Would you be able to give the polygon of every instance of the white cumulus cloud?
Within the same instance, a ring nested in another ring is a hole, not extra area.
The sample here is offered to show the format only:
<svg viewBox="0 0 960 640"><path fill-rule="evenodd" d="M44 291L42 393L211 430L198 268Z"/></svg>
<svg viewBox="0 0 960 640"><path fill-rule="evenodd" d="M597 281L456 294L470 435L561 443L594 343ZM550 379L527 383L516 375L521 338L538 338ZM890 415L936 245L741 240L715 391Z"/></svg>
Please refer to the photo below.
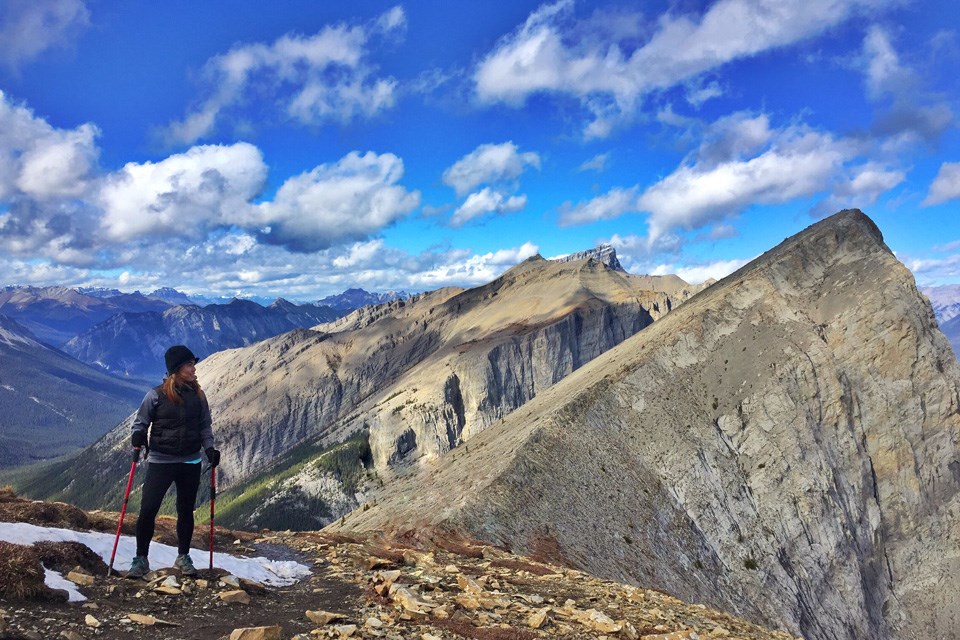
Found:
<svg viewBox="0 0 960 640"><path fill-rule="evenodd" d="M545 92L574 97L593 118L583 127L586 138L607 136L618 121L633 115L645 94L681 84L735 60L751 57L768 50L786 47L816 35L862 11L881 9L895 0L718 0L702 14L665 13L657 22L648 40L638 47L632 46L633 37L613 30L602 30L574 17L574 1L562 0L538 7L516 31L503 38L478 65L474 74L476 95L481 102L520 105L532 94ZM714 89L696 99L705 99L717 94Z"/></svg>
<svg viewBox="0 0 960 640"><path fill-rule="evenodd" d="M0 5L0 61L15 72L23 64L39 56L48 49L66 46L81 32L89 26L90 12L83 0L5 0Z"/></svg>
<svg viewBox="0 0 960 640"><path fill-rule="evenodd" d="M396 184L404 174L403 161L395 155L352 152L336 163L320 165L311 171L288 179L280 188L272 201L257 205L255 220L261 228L261 237L267 242L284 246L293 251L314 251L327 248L336 243L365 239L371 234L403 217L420 204L420 193Z"/></svg>
<svg viewBox="0 0 960 640"><path fill-rule="evenodd" d="M854 151L848 144L829 135L805 130L785 132L766 150L754 157L707 164L694 163L682 165L667 177L646 189L638 200L638 207L648 212L649 242L653 245L660 236L674 229L696 229L738 213L755 204L780 204L830 189L836 177L842 175L844 164L854 157Z"/></svg>
<svg viewBox="0 0 960 640"><path fill-rule="evenodd" d="M450 224L455 227L461 226L470 220L490 213L501 214L515 212L523 209L526 205L527 199L525 195L517 195L511 196L485 186L481 191L472 193L468 196L464 202L454 213L451 218Z"/></svg>
<svg viewBox="0 0 960 640"><path fill-rule="evenodd" d="M348 269L356 267L360 265L366 265L384 253L385 245L383 238L377 238L369 241L357 242L350 246L346 255L338 256L334 258L332 262L333 266L339 269Z"/></svg>
<svg viewBox="0 0 960 640"><path fill-rule="evenodd" d="M95 172L99 150L95 144L99 130L89 122L71 130L56 129L26 107L14 104L0 90L0 203L18 195L42 200L79 196L85 192Z"/></svg>
<svg viewBox="0 0 960 640"><path fill-rule="evenodd" d="M229 146L207 145L193 147L184 153L173 155L159 162L129 163L118 171L106 177L97 199L103 211L102 225L107 236L116 241L160 239L163 235L196 238L203 236L210 227L235 224L242 225L249 220L249 201L259 193L265 182L267 170L259 149L247 143L237 143Z"/></svg>
<svg viewBox="0 0 960 640"><path fill-rule="evenodd" d="M869 96L875 99L887 94L898 94L913 82L913 74L901 64L899 56L894 48L886 31L874 25L869 31L864 40L863 48L865 81Z"/></svg>
<svg viewBox="0 0 960 640"><path fill-rule="evenodd" d="M458 196L462 196L483 183L496 183L518 179L528 167L540 168L540 156L534 152L520 152L518 147L511 141L499 144L482 144L444 171L442 178L445 184L454 188Z"/></svg>
<svg viewBox="0 0 960 640"><path fill-rule="evenodd" d="M895 188L906 180L906 175L903 171L886 167L876 163L871 162L858 167L850 167L850 178L838 180L830 196L818 203L810 213L815 217L822 217L833 214L840 210L850 208L866 208L876 203L880 196Z"/></svg>
<svg viewBox="0 0 960 640"><path fill-rule="evenodd" d="M371 38L399 32L406 28L406 17L401 7L394 7L371 24L362 26L332 25L311 36L288 34L269 44L259 43L240 45L207 61L203 69L203 78L208 97L181 120L170 124L166 136L172 142L188 144L211 134L225 114L259 90L269 91L293 119L312 124L333 121L349 121L358 117L369 117L393 106L395 101L396 79L376 76L376 68L369 60Z"/></svg>
<svg viewBox="0 0 960 640"><path fill-rule="evenodd" d="M591 223L596 221L613 219L629 212L634 212L638 210L638 190L635 186L630 188L615 188L604 194L587 201L573 205L569 202L560 207L560 226L568 226Z"/></svg>
<svg viewBox="0 0 960 640"><path fill-rule="evenodd" d="M941 165L937 175L931 185L928 194L922 203L925 207L944 203L951 200L960 199L960 162L946 162Z"/></svg>

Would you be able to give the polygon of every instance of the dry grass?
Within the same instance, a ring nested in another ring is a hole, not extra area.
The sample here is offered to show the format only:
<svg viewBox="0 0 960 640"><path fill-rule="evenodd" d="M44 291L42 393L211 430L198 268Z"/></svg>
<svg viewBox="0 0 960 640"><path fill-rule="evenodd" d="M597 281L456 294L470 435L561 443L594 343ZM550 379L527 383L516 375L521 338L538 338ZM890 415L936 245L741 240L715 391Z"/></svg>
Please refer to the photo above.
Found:
<svg viewBox="0 0 960 640"><path fill-rule="evenodd" d="M43 565L47 568L63 573L67 572L78 566L92 575L104 575L107 571L107 566L100 557L88 547L82 543L70 541L66 542L43 541L34 543L33 547Z"/></svg>
<svg viewBox="0 0 960 640"><path fill-rule="evenodd" d="M84 511L74 506L58 502L49 503L40 501L33 501L17 498L14 492L5 487L0 494L0 521L9 522L26 522L42 526L54 526L77 529L81 530L91 528L90 519Z"/></svg>
<svg viewBox="0 0 960 640"><path fill-rule="evenodd" d="M51 591L44 583L45 574L38 553L32 547L0 541L0 595L17 599L23 599L51 595Z"/></svg>

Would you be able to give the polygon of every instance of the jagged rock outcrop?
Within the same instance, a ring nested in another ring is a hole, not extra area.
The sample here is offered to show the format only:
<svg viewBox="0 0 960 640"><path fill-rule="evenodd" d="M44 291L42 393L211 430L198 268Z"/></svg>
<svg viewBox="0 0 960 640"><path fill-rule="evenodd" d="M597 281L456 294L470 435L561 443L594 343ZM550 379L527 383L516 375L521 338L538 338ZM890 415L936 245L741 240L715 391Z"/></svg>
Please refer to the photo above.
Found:
<svg viewBox="0 0 960 640"><path fill-rule="evenodd" d="M960 408L960 369L909 271L890 253L874 223L859 211L846 211L816 224L683 304L674 312L562 380L460 448L387 487L372 507L351 514L333 530L455 531L522 552L546 547L592 573L666 591L814 639L953 638L960 623Z"/></svg>
<svg viewBox="0 0 960 640"><path fill-rule="evenodd" d="M607 244L602 244L593 249L574 253L554 260L558 262L566 262L593 259L606 265L614 270L626 273L619 260L613 247Z"/></svg>

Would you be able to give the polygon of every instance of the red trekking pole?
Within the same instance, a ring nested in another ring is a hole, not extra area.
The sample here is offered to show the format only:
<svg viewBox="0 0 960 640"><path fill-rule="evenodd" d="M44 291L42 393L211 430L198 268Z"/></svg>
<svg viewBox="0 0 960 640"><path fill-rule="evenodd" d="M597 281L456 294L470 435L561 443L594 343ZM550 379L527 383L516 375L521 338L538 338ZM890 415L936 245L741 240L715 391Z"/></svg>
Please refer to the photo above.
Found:
<svg viewBox="0 0 960 640"><path fill-rule="evenodd" d="M137 463L140 456L140 447L135 447L133 454L133 458L127 483L122 508L120 514L118 526L108 569L107 577L110 577L123 524L125 514L127 507Z"/></svg>
<svg viewBox="0 0 960 640"><path fill-rule="evenodd" d="M213 570L214 540L214 520L216 489L216 466L211 466L210 504L210 541L209 564L209 569L212 576Z"/></svg>

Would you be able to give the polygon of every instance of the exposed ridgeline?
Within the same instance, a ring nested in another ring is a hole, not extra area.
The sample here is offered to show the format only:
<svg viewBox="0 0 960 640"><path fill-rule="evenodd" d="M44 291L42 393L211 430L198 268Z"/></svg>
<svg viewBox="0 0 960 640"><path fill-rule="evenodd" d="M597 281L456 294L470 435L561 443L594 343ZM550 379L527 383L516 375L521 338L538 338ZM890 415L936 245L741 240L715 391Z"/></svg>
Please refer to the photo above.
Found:
<svg viewBox="0 0 960 640"><path fill-rule="evenodd" d="M368 430L374 466L380 471L411 460L442 454L494 423L593 358L626 339L669 311L674 301L665 294L640 291L622 274L594 260L556 264L536 256L513 268L488 285L468 290L450 288L359 310L335 322L287 334L250 347L216 354L201 364L201 374L213 404L219 437L224 442L224 467L233 479L244 478L270 465L277 455L310 438L332 443L362 429Z"/></svg>
<svg viewBox="0 0 960 640"><path fill-rule="evenodd" d="M702 602L813 639L952 638L960 624L960 414L960 369L909 271L890 253L874 223L859 211L844 211L805 230L680 306L674 312L550 388L460 449L387 486L371 508L353 513L333 529L414 531L453 530L522 552L546 548L591 573L669 592L687 601Z"/></svg>

